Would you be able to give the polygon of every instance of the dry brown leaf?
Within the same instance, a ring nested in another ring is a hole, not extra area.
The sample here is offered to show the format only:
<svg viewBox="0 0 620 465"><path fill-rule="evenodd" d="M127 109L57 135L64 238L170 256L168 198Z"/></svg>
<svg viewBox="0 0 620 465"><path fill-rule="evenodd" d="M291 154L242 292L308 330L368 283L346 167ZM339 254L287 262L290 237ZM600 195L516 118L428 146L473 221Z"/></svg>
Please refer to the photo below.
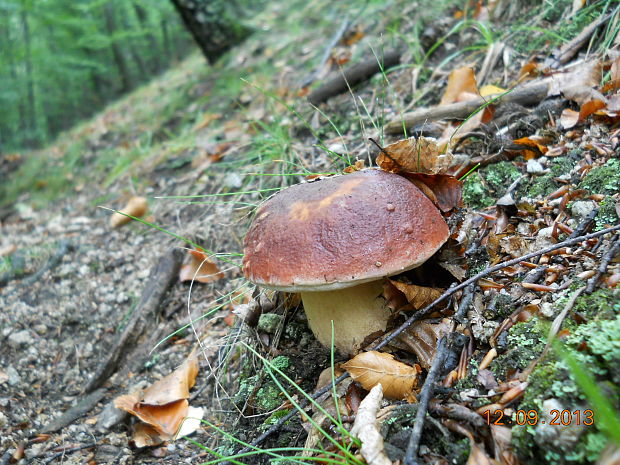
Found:
<svg viewBox="0 0 620 465"><path fill-rule="evenodd" d="M538 140L533 136L531 137L525 137L518 139L514 140L513 143L519 146L523 146L522 152L525 159L527 160L540 157L547 153L548 149L546 145L544 145Z"/></svg>
<svg viewBox="0 0 620 465"><path fill-rule="evenodd" d="M353 380L360 383L364 389L370 390L380 382L383 387L385 397L393 399L405 399L411 403L416 399L412 390L416 387L418 374L422 371L418 365L412 367L398 361L394 360L393 355L374 351L362 352L341 366L348 371Z"/></svg>
<svg viewBox="0 0 620 465"><path fill-rule="evenodd" d="M426 321L419 321L415 323L403 333L401 335L400 340L413 350L417 357L419 362L424 368L429 369L436 355L437 341L440 337L450 332L452 328L452 324L449 319L444 319L438 323L430 323Z"/></svg>
<svg viewBox="0 0 620 465"><path fill-rule="evenodd" d="M194 386L196 377L198 372L198 363L195 356L190 356L186 361L173 372L155 383L145 390L141 404L144 405L162 405L177 401L181 399L188 399L190 395L189 390Z"/></svg>
<svg viewBox="0 0 620 465"><path fill-rule="evenodd" d="M151 426L161 435L170 440L176 433L181 423L187 414L188 408L188 403L187 399L183 399L164 405L143 405L135 401L136 397L132 395L118 396L114 401L114 406L119 409L126 411L140 419L144 423L146 423Z"/></svg>
<svg viewBox="0 0 620 465"><path fill-rule="evenodd" d="M368 465L391 465L392 463L386 454L384 447L384 442L377 419L377 414L379 410L383 396L381 384L377 384L371 390L361 403L358 410L353 426L351 430L351 434L359 439L361 443L360 452Z"/></svg>
<svg viewBox="0 0 620 465"><path fill-rule="evenodd" d="M428 196L442 212L446 212L462 205L462 195L463 183L453 176L444 174L434 174L413 173L404 175ZM427 193L428 189L432 192L432 196Z"/></svg>
<svg viewBox="0 0 620 465"><path fill-rule="evenodd" d="M376 161L382 170L395 173L407 172L412 173L437 174L443 174L447 172L452 160L452 155L449 153L442 153L435 139L421 137L417 139L414 137L398 141L385 147L379 155Z"/></svg>
<svg viewBox="0 0 620 465"><path fill-rule="evenodd" d="M599 110L606 108L607 104L604 100L596 99L595 100L591 100L583 104L580 109L579 116L579 121L583 121L589 116L593 114Z"/></svg>
<svg viewBox="0 0 620 465"><path fill-rule="evenodd" d="M600 60L593 60L588 62L583 63L578 67L569 72L556 74L552 77L552 81L548 92L548 96L554 96L562 94L566 96L568 94L573 96L568 98L582 98L585 96L581 93L585 92L586 98L590 99L591 89L597 87L601 80L602 74L602 66Z"/></svg>
<svg viewBox="0 0 620 465"><path fill-rule="evenodd" d="M154 427L146 423L139 423L135 425L133 434L131 440L135 446L138 448L155 446L161 444L165 441L170 439L167 435L163 435Z"/></svg>
<svg viewBox="0 0 620 465"><path fill-rule="evenodd" d="M474 71L472 67L465 66L452 71L448 79L446 90L440 102L440 105L445 105L457 102L471 99L471 94L478 97L478 90Z"/></svg>
<svg viewBox="0 0 620 465"><path fill-rule="evenodd" d="M201 251L197 250L189 250L190 261L186 264L182 265L179 271L179 280L182 282L190 281L194 280L203 283L209 283L220 279L224 277L224 273L220 271L217 265L209 259L208 255Z"/></svg>
<svg viewBox="0 0 620 465"><path fill-rule="evenodd" d="M415 310L421 309L435 300L443 294L443 289L437 288L427 287L404 283L389 279L389 280L398 290L404 294L407 300Z"/></svg>
<svg viewBox="0 0 620 465"><path fill-rule="evenodd" d="M579 112L567 108L562 111L560 119L561 126L565 129L569 129L577 125L579 121Z"/></svg>
<svg viewBox="0 0 620 465"><path fill-rule="evenodd" d="M132 197L127 203L123 209L118 212L114 212L110 219L110 226L114 228L119 227L130 222L132 219L128 215L138 218L142 217L146 213L148 206L147 198L141 197Z"/></svg>

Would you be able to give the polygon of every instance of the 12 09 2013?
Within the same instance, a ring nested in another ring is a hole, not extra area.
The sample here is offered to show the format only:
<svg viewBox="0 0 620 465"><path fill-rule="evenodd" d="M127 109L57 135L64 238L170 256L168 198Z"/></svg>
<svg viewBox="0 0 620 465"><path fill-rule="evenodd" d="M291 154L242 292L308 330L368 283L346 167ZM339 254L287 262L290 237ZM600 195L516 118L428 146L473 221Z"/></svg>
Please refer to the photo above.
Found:
<svg viewBox="0 0 620 465"><path fill-rule="evenodd" d="M583 410L550 410L548 416L540 415L538 411L534 410L518 410L512 415L508 415L502 410L499 409L494 411L486 410L482 414L488 425L511 426L515 425L522 426L534 426L539 424L548 424L554 426L564 426L579 425L590 426L594 424L594 411L589 409Z"/></svg>

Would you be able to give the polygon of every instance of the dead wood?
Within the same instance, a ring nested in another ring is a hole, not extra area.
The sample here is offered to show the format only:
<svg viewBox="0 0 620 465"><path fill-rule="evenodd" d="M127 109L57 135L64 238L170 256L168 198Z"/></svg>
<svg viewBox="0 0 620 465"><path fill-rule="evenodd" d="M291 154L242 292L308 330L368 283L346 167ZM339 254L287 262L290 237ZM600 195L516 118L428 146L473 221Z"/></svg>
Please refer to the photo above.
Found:
<svg viewBox="0 0 620 465"><path fill-rule="evenodd" d="M65 455L82 450L96 447L98 443L89 443L91 444L86 444L70 448L63 449L62 451L57 452L51 456L44 460L40 462L43 465L49 464L58 458L64 457Z"/></svg>
<svg viewBox="0 0 620 465"><path fill-rule="evenodd" d="M414 425L409 441L404 460L404 465L412 465L417 462L418 451L421 437L429 402L434 391L435 383L447 351L447 337L445 336L439 340L435 357L424 384L422 388Z"/></svg>
<svg viewBox="0 0 620 465"><path fill-rule="evenodd" d="M53 420L42 428L40 432L43 433L51 433L67 426L72 423L77 419L89 412L105 395L107 391L105 388L100 388L80 399L78 403L65 412L59 417Z"/></svg>
<svg viewBox="0 0 620 465"><path fill-rule="evenodd" d="M87 384L85 391L89 392L101 386L116 371L120 361L128 355L137 346L139 341L155 323L157 313L163 299L171 285L178 280L178 274L182 259L182 252L177 249L172 249L159 258L157 263L151 270L146 287L143 292L140 301L127 324L98 370Z"/></svg>
<svg viewBox="0 0 620 465"><path fill-rule="evenodd" d="M596 285L602 274L606 273L609 264L620 251L620 234L616 234L612 240L609 247L596 271L595 275L588 281L587 286L585 292L590 295L593 292Z"/></svg>
<svg viewBox="0 0 620 465"><path fill-rule="evenodd" d="M414 127L425 123L445 119L450 119L457 120L464 119L477 110L490 103L497 105L508 103L517 103L523 105L531 105L536 104L547 97L549 86L551 81L547 79L534 83L518 87L511 91L504 93L491 95L485 98L481 97L473 100L428 108L422 108L406 114L389 122L384 128L385 134L398 134L403 133L404 128L409 131Z"/></svg>
<svg viewBox="0 0 620 465"><path fill-rule="evenodd" d="M315 106L326 101L330 98L345 92L356 85L368 79L379 71L400 64L401 52L397 50L393 50L385 53L383 57L373 57L344 70L342 73L325 83L313 91L308 97L309 102Z"/></svg>

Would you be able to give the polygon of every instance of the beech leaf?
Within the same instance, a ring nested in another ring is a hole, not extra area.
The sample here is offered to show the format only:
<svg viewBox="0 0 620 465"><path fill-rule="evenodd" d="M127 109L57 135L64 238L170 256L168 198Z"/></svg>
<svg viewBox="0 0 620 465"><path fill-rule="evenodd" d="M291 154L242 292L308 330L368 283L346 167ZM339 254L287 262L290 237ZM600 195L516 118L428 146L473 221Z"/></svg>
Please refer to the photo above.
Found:
<svg viewBox="0 0 620 465"><path fill-rule="evenodd" d="M473 68L466 66L453 70L450 74L445 92L440 102L440 105L445 105L461 101L470 100L472 93L475 98L478 94L477 85Z"/></svg>
<svg viewBox="0 0 620 465"><path fill-rule="evenodd" d="M209 283L220 279L224 277L224 273L220 271L217 265L209 259L208 255L201 251L197 250L189 250L189 262L181 266L179 273L179 280L182 282L190 281L194 280L203 283Z"/></svg>
<svg viewBox="0 0 620 465"><path fill-rule="evenodd" d="M413 391L417 384L417 378L422 369L417 364L413 367L405 364L394 359L393 355L376 351L362 352L341 366L351 375L353 380L360 383L364 389L370 390L379 383L381 383L386 398L397 399L405 399L409 402L413 402L415 398Z"/></svg>
<svg viewBox="0 0 620 465"><path fill-rule="evenodd" d="M427 287L404 283L390 279L389 281L401 292L404 294L407 300L415 310L421 309L435 300L442 295L444 291L442 289L438 288Z"/></svg>

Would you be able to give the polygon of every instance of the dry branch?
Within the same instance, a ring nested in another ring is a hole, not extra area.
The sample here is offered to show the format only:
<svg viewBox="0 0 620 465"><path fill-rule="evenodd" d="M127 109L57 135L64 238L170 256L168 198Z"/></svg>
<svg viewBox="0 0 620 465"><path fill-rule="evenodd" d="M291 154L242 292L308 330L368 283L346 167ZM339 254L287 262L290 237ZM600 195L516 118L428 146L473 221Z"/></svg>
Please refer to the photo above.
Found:
<svg viewBox="0 0 620 465"><path fill-rule="evenodd" d="M546 79L535 83L518 87L509 92L500 94L494 94L484 98L481 97L473 100L428 108L422 108L406 114L389 122L384 128L385 134L398 134L403 133L403 128L410 130L414 127L422 124L444 119L464 119L477 110L490 102L495 104L508 103L517 103L523 105L532 105L538 103L547 96L551 80Z"/></svg>
<svg viewBox="0 0 620 465"><path fill-rule="evenodd" d="M314 105L318 105L332 97L345 92L350 88L368 79L379 71L400 64L401 52L397 50L393 50L385 53L383 57L373 57L369 59L344 70L341 74L328 81L313 91L308 97L309 102Z"/></svg>

